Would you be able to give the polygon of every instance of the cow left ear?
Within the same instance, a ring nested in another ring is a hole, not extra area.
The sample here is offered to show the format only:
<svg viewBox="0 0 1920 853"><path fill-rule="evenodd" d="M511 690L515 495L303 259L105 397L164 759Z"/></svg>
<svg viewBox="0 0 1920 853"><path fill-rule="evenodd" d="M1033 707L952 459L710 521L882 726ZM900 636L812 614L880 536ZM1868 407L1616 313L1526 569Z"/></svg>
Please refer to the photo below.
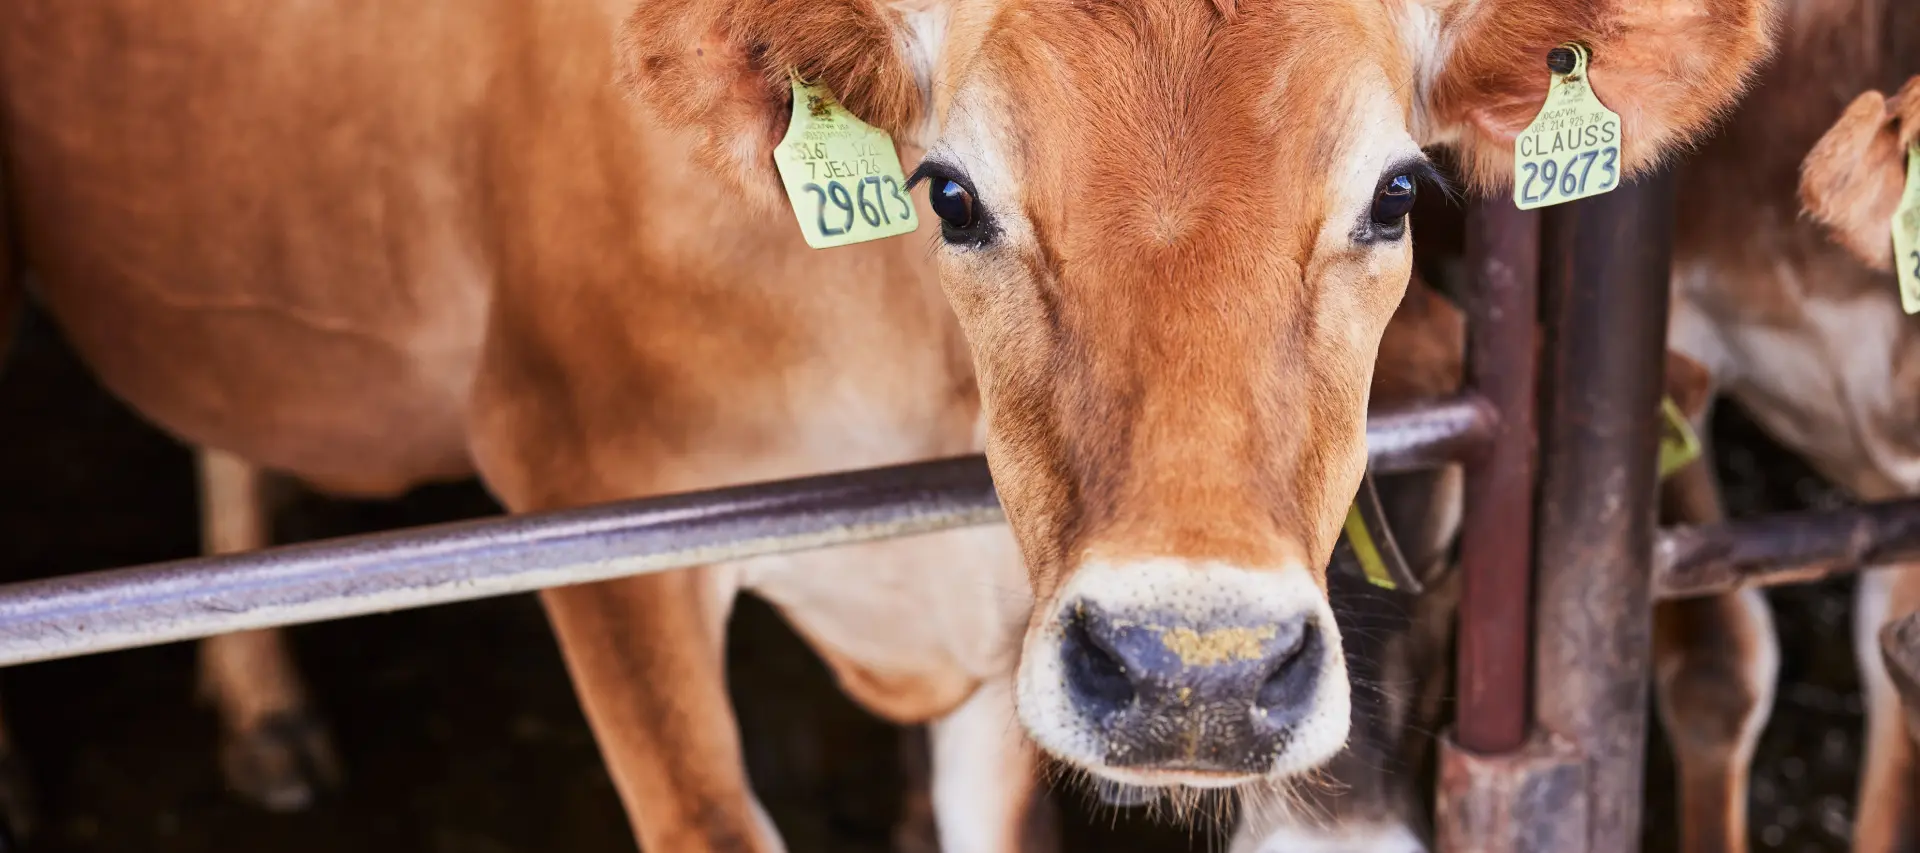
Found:
<svg viewBox="0 0 1920 853"><path fill-rule="evenodd" d="M1561 43L1576 42L1589 48L1589 77L1598 99L1622 118L1622 166L1629 177L1658 164L1665 154L1691 141L1731 106L1771 47L1776 0L1403 0L1411 19L1425 19L1431 26L1402 29L1425 33L1413 47L1418 77L1431 81L1419 106L1421 143L1452 146L1473 186L1484 191L1497 190L1512 181L1514 141L1542 109L1549 85L1548 53Z"/></svg>
<svg viewBox="0 0 1920 853"><path fill-rule="evenodd" d="M1909 147L1920 141L1920 76L1913 77L1891 99L1876 90L1860 94L1803 160L1800 187L1801 204L1808 216L1826 226L1832 239L1866 264L1881 271L1891 271L1893 258L1889 227L1905 188Z"/></svg>
<svg viewBox="0 0 1920 853"><path fill-rule="evenodd" d="M622 84L639 110L662 126L690 133L695 162L738 188L747 199L774 209L783 195L772 154L791 120L791 73L828 88L852 114L896 137L911 139L926 115L927 74L917 73L912 53L931 55L940 46L923 44L904 18L909 14L936 15L944 11L935 0L641 0L622 28L619 45Z"/></svg>

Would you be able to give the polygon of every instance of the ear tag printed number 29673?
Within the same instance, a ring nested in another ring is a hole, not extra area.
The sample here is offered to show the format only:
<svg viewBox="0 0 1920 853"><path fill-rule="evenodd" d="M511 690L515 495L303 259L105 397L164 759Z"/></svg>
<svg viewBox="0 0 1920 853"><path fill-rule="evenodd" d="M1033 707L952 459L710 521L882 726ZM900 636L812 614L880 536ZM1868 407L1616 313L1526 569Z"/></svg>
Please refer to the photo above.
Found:
<svg viewBox="0 0 1920 853"><path fill-rule="evenodd" d="M1904 191L1892 221L1892 229L1901 302L1906 315L1920 313L1920 144L1915 144L1908 151L1908 174Z"/></svg>
<svg viewBox="0 0 1920 853"><path fill-rule="evenodd" d="M1515 141L1514 200L1518 208L1526 210L1573 201L1611 191L1620 183L1620 147L1622 138L1620 117L1597 100L1588 78L1589 53L1584 46L1570 42L1557 48L1549 59L1552 76L1546 101L1540 113ZM1571 68L1565 66L1570 52Z"/></svg>
<svg viewBox="0 0 1920 853"><path fill-rule="evenodd" d="M794 76L792 80L794 110L787 133L775 150L774 157L792 207L808 245L817 249L830 248L912 232L918 224L895 147L889 135L851 115L826 87L809 84Z"/></svg>

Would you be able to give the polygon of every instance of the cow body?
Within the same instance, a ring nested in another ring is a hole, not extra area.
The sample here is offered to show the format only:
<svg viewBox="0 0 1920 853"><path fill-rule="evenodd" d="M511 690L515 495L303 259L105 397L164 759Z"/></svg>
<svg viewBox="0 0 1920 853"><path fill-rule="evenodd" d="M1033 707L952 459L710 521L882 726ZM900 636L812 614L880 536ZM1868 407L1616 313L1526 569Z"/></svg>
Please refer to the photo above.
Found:
<svg viewBox="0 0 1920 853"><path fill-rule="evenodd" d="M1804 161L1810 183L1825 180L1808 154L1861 90L1892 91L1920 68L1920 7L1874 0L1799 0L1786 6L1778 54L1724 129L1681 169L1669 346L1706 367L1718 389L1739 402L1769 433L1859 500L1881 500L1920 492L1920 328L1902 314L1893 275L1861 264L1834 234L1803 214L1798 191ZM1745 850L1747 766L1771 705L1779 657L1770 616L1760 592L1750 591L1662 605L1656 613L1656 684L1660 708L1676 750L1683 799L1682 842L1689 850ZM1913 752L1872 638L1891 608L1905 613L1920 604L1920 585L1894 582L1895 571L1866 574L1855 619L1871 721L1854 838L1855 850L1893 850L1912 834ZM1721 511L1710 484L1702 479L1669 492L1669 511L1682 521L1716 521ZM1865 238L1884 254L1890 205ZM1848 156L1844 168L1890 168L1874 158Z"/></svg>
<svg viewBox="0 0 1920 853"><path fill-rule="evenodd" d="M979 451L978 408L964 346L914 237L818 253L786 222L746 212L687 164L686 141L636 120L612 84L612 13L577 3L257 4L164 4L118 0L81 11L56 3L13 3L0 13L19 226L41 295L103 382L173 434L339 493L379 495L479 469L509 508L526 510ZM858 699L893 720L922 721L949 714L996 672L1024 617L1022 577L1004 529L984 529L705 571L683 593L719 618L736 587L751 586L782 606ZM674 684L706 702L733 738L717 677ZM693 642L718 650L718 623L699 622ZM1008 733L1004 718L973 726L995 740ZM990 816L969 829L992 843Z"/></svg>

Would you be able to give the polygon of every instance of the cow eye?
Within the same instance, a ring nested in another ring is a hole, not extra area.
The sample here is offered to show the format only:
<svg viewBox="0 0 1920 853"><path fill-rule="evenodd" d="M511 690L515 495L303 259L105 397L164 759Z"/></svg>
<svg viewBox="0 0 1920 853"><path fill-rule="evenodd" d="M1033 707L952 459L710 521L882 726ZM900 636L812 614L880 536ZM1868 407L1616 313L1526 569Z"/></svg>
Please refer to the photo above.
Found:
<svg viewBox="0 0 1920 853"><path fill-rule="evenodd" d="M1416 181L1412 175L1398 173L1382 183L1373 201L1370 218L1375 225L1389 228L1400 223L1412 210L1416 195Z"/></svg>
<svg viewBox="0 0 1920 853"><path fill-rule="evenodd" d="M931 206L947 228L962 230L972 228L977 222L974 199L971 193L957 181L950 179L943 179L932 184L930 196Z"/></svg>
<svg viewBox="0 0 1920 853"><path fill-rule="evenodd" d="M930 158L922 163L908 180L909 188L924 182L928 185L930 205L941 222L942 237L950 246L981 247L992 241L997 232L992 216L979 202L972 185L960 170Z"/></svg>

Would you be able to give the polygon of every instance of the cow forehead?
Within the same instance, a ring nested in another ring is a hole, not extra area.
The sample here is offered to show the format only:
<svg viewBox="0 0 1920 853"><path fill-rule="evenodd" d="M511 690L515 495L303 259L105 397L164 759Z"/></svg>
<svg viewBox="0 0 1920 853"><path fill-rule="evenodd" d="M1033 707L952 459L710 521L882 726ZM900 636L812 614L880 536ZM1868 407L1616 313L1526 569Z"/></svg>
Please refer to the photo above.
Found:
<svg viewBox="0 0 1920 853"><path fill-rule="evenodd" d="M1368 196L1383 162L1417 152L1407 132L1413 90L1410 63L1398 48L1384 3L1343 0L1241 0L1231 20L1206 0L978 0L955 16L955 35L974 39L954 64L944 150L960 159L992 205L1014 192L1037 226L1062 225L1050 235L1063 245L1096 242L1103 248L1179 246L1197 235L1232 235L1257 222L1263 234L1301 248L1311 246L1327 215Z"/></svg>

